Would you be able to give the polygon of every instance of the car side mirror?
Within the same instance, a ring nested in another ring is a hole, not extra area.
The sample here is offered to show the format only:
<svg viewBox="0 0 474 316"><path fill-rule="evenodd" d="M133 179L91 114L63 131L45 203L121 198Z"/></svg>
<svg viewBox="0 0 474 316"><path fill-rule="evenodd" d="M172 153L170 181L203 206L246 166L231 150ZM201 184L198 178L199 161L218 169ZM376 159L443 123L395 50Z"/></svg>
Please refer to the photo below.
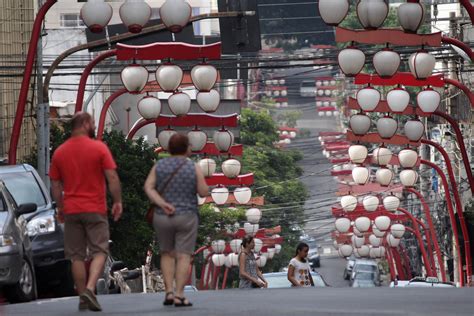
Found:
<svg viewBox="0 0 474 316"><path fill-rule="evenodd" d="M126 267L124 263L125 262L119 261L115 261L111 264L110 271L113 272L118 271L124 269Z"/></svg>
<svg viewBox="0 0 474 316"><path fill-rule="evenodd" d="M32 213L36 211L37 209L37 204L33 203L24 203L26 204L21 204L18 208L16 212L16 215L19 216L26 214Z"/></svg>

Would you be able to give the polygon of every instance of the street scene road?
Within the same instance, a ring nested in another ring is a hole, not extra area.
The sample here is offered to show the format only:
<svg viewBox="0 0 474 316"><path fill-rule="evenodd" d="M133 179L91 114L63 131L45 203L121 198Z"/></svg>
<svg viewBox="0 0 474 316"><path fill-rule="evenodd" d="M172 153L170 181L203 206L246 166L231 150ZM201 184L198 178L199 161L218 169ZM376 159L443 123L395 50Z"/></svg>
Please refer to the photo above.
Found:
<svg viewBox="0 0 474 316"><path fill-rule="evenodd" d="M394 289L384 288L362 289L347 289L335 288L313 289L308 289L240 290L208 291L190 293L188 296L195 306L187 308L166 307L162 305L164 294L140 294L103 296L99 298L104 310L100 315L182 315L205 316L234 315L261 315L268 316L279 315L283 316L294 315L375 316L384 315L403 316L401 315L418 316L427 315L434 316L461 315L471 316L474 308L474 303L472 299L474 293L473 289L457 289L453 290L433 289ZM41 301L18 305L4 306L2 311L4 316L17 315L53 316L74 315L88 315L92 313L77 312L77 297Z"/></svg>

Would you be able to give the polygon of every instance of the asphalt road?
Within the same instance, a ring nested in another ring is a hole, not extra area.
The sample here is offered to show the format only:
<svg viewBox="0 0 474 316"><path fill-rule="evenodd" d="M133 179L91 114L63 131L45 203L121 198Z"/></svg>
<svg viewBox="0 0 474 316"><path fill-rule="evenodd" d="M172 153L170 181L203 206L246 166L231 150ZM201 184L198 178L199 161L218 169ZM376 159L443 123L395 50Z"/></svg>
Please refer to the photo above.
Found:
<svg viewBox="0 0 474 316"><path fill-rule="evenodd" d="M378 315L428 315L432 316L461 315L473 315L474 307L474 289L413 289L374 288L370 289L309 288L305 289L228 290L218 291L206 291L189 293L188 298L194 303L193 307L185 308L165 307L161 304L165 294L138 294L101 296L99 299L104 310L100 315L201 315L205 316L220 315L257 315L262 316L269 315L273 316L280 315L337 315L341 316L348 315ZM92 312L77 312L77 297L38 301L30 303L4 306L0 315L14 315L55 316L92 314Z"/></svg>

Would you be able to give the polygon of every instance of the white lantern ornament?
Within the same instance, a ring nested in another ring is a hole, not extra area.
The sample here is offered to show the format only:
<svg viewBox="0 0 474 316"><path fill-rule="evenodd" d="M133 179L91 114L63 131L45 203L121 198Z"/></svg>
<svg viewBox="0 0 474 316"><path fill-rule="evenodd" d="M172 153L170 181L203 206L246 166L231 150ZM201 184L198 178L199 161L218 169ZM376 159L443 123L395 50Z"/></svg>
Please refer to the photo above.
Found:
<svg viewBox="0 0 474 316"><path fill-rule="evenodd" d="M389 48L385 48L374 55L373 59L373 63L376 73L382 78L389 78L393 76L398 70L401 62L400 55Z"/></svg>
<svg viewBox="0 0 474 316"><path fill-rule="evenodd" d="M362 245L362 246L354 250L359 254L359 256L363 257L367 257L368 256L370 251L370 247L366 245Z"/></svg>
<svg viewBox="0 0 474 316"><path fill-rule="evenodd" d="M372 87L368 87L361 89L358 91L356 96L357 102L362 110L368 112L375 110L375 109L379 103L381 96L380 92Z"/></svg>
<svg viewBox="0 0 474 316"><path fill-rule="evenodd" d="M410 141L414 142L418 142L422 137L424 133L424 129L425 129L424 125L420 120L416 119L411 119L413 120L409 120L405 123L404 130L405 135Z"/></svg>
<svg viewBox="0 0 474 316"><path fill-rule="evenodd" d="M240 253L241 249L242 240L240 239L232 239L229 244L231 249L233 253Z"/></svg>
<svg viewBox="0 0 474 316"><path fill-rule="evenodd" d="M220 152L228 152L232 146L234 141L234 136L232 132L223 128L220 130L215 132L213 136L213 140L216 147Z"/></svg>
<svg viewBox="0 0 474 316"><path fill-rule="evenodd" d="M353 250L353 247L351 245L345 244L340 246L339 247L339 252L340 256L344 257L348 257L352 254Z"/></svg>
<svg viewBox="0 0 474 316"><path fill-rule="evenodd" d="M385 234L385 232L380 231L374 223L372 226L372 232L375 236L379 237L383 237Z"/></svg>
<svg viewBox="0 0 474 316"><path fill-rule="evenodd" d="M211 246L213 250L213 252L219 254L224 252L226 245L224 240L215 240L211 242Z"/></svg>
<svg viewBox="0 0 474 316"><path fill-rule="evenodd" d="M149 76L148 71L144 66L136 64L131 64L123 69L121 73L121 79L124 86L129 93L134 94L139 94L145 87L148 81Z"/></svg>
<svg viewBox="0 0 474 316"><path fill-rule="evenodd" d="M171 112L177 117L187 115L190 109L191 105L191 100L188 94L181 92L174 92L168 99L168 104Z"/></svg>
<svg viewBox="0 0 474 316"><path fill-rule="evenodd" d="M354 234L351 238L351 241L354 248L360 248L363 244L364 246L365 241L365 237L359 237L355 235Z"/></svg>
<svg viewBox="0 0 474 316"><path fill-rule="evenodd" d="M110 21L113 14L113 10L111 6L103 0L88 0L82 7L80 11L80 16L84 23L89 29L93 33L98 33L102 32L105 27Z"/></svg>
<svg viewBox="0 0 474 316"><path fill-rule="evenodd" d="M182 0L168 0L160 7L159 11L160 17L163 23L171 32L176 33L180 32L188 23L192 13L192 9L190 5L186 1Z"/></svg>
<svg viewBox="0 0 474 316"><path fill-rule="evenodd" d="M212 257L212 261L214 265L214 266L219 267L223 266L225 264L226 258L225 254L213 254Z"/></svg>
<svg viewBox="0 0 474 316"><path fill-rule="evenodd" d="M205 177L213 177L211 176L215 173L217 164L216 164L215 160L209 158L206 158L199 160L198 164L202 171Z"/></svg>
<svg viewBox="0 0 474 316"><path fill-rule="evenodd" d="M441 101L441 97L440 93L431 88L428 88L418 93L417 98L417 104L420 109L425 113L431 114L432 113L436 111Z"/></svg>
<svg viewBox="0 0 474 316"><path fill-rule="evenodd" d="M399 114L404 112L408 106L410 101L410 96L408 92L404 89L399 87L392 90L388 92L386 98L388 106L393 113L399 113Z"/></svg>
<svg viewBox="0 0 474 316"><path fill-rule="evenodd" d="M381 242L381 238L378 237L373 234L372 233L369 237L369 242L373 247L377 247L380 246Z"/></svg>
<svg viewBox="0 0 474 316"><path fill-rule="evenodd" d="M400 199L397 197L393 195L388 195L390 196L386 196L383 200L383 204L384 208L388 211L394 212L397 211L397 210L400 205Z"/></svg>
<svg viewBox="0 0 474 316"><path fill-rule="evenodd" d="M371 224L371 220L367 217L359 217L355 220L354 225L357 229L359 232L363 233L369 230Z"/></svg>
<svg viewBox="0 0 474 316"><path fill-rule="evenodd" d="M204 112L209 113L215 112L217 110L220 103L220 95L218 91L213 89L208 92L199 92L197 95L196 100L199 106Z"/></svg>
<svg viewBox="0 0 474 316"><path fill-rule="evenodd" d="M128 0L120 6L119 13L122 21L131 33L140 33L143 28L150 18L152 13L151 7L143 0Z"/></svg>
<svg viewBox="0 0 474 316"><path fill-rule="evenodd" d="M391 234L396 238L402 238L404 234L406 229L404 225L402 224L393 224L392 226L391 224L390 230Z"/></svg>
<svg viewBox="0 0 474 316"><path fill-rule="evenodd" d="M227 202L229 194L228 188L220 186L222 187L217 187L211 190L211 196L215 204L216 203L218 205L223 205Z"/></svg>
<svg viewBox="0 0 474 316"><path fill-rule="evenodd" d="M252 224L258 224L262 216L262 213L260 209L256 208L251 208L246 211L246 217L248 222Z"/></svg>
<svg viewBox="0 0 474 316"><path fill-rule="evenodd" d="M400 238L396 238L391 234L387 234L386 240L388 245L395 248L399 246L401 240Z"/></svg>
<svg viewBox="0 0 474 316"><path fill-rule="evenodd" d="M267 261L267 257L265 256L259 256L256 260L257 265L261 268L265 266Z"/></svg>
<svg viewBox="0 0 474 316"><path fill-rule="evenodd" d="M411 55L408 60L408 64L411 72L416 79L426 79L431 75L436 63L435 57L425 51L421 50Z"/></svg>
<svg viewBox="0 0 474 316"><path fill-rule="evenodd" d="M351 226L351 221L347 218L337 218L335 222L335 226L336 230L340 233L344 233L348 232Z"/></svg>
<svg viewBox="0 0 474 316"><path fill-rule="evenodd" d="M189 131L187 135L189 140L189 143L193 152L200 152L205 147L208 138L206 133L196 127L196 128L191 131Z"/></svg>
<svg viewBox="0 0 474 316"><path fill-rule="evenodd" d="M402 170L399 175L400 181L405 187L414 187L418 179L418 174L415 170L409 169L404 169L406 170Z"/></svg>
<svg viewBox="0 0 474 316"><path fill-rule="evenodd" d="M156 119L160 116L161 110L161 103L159 99L155 97L147 95L138 102L137 106L139 114L145 119L149 120L150 119Z"/></svg>
<svg viewBox="0 0 474 316"><path fill-rule="evenodd" d="M366 135L369 130L371 125L371 121L369 117L367 115L361 114L356 114L352 115L349 121L349 125L353 133L358 136L362 136Z"/></svg>
<svg viewBox="0 0 474 316"><path fill-rule="evenodd" d="M418 161L418 154L415 150L409 149L404 149L400 151L398 155L398 159L400 164L403 168L414 168L416 165Z"/></svg>
<svg viewBox="0 0 474 316"><path fill-rule="evenodd" d="M398 8L397 12L399 23L404 31L408 33L416 33L419 28L423 22L425 12L422 3L415 1L408 1L405 3L401 4Z"/></svg>
<svg viewBox="0 0 474 316"><path fill-rule="evenodd" d="M250 188L246 187L239 187L234 190L234 197L238 203L244 205L249 203L251 199L252 193Z"/></svg>
<svg viewBox="0 0 474 316"><path fill-rule="evenodd" d="M352 176L355 183L362 185L367 184L370 178L370 172L368 168L364 167L355 167L352 171Z"/></svg>
<svg viewBox="0 0 474 316"><path fill-rule="evenodd" d="M351 145L348 150L349 157L352 163L359 164L360 164L364 163L368 155L368 150L366 146L360 145Z"/></svg>
<svg viewBox="0 0 474 316"><path fill-rule="evenodd" d="M376 126L377 126L377 130L379 134L382 139L389 139L393 137L396 133L397 132L398 124L396 120L391 117L387 115L387 116L378 119Z"/></svg>
<svg viewBox="0 0 474 316"><path fill-rule="evenodd" d="M257 232L259 229L259 224L252 224L247 222L245 223L244 224L244 230L247 235L251 235L254 236Z"/></svg>
<svg viewBox="0 0 474 316"><path fill-rule="evenodd" d="M390 217L386 216L379 216L375 218L374 223L374 224L377 228L379 230L382 232L383 232L387 231L390 227L391 222Z"/></svg>
<svg viewBox="0 0 474 316"><path fill-rule="evenodd" d="M157 81L159 85L163 91L171 93L176 91L180 85L182 81L183 77L183 70L179 66L169 63L162 65L156 70L155 75Z"/></svg>
<svg viewBox="0 0 474 316"><path fill-rule="evenodd" d="M393 154L391 150L385 147L378 147L373 151L372 158L372 162L380 166L385 166L389 164L392 158Z"/></svg>
<svg viewBox="0 0 474 316"><path fill-rule="evenodd" d="M359 0L356 10L357 12L357 16L362 26L366 29L371 30L379 28L384 22L388 14L389 10L388 4L383 0Z"/></svg>
<svg viewBox="0 0 474 316"><path fill-rule="evenodd" d="M349 212L351 212L355 210L357 206L357 199L355 196L351 195L346 195L342 197L340 203L344 211Z"/></svg>
<svg viewBox="0 0 474 316"><path fill-rule="evenodd" d="M196 88L200 91L210 91L215 84L217 80L218 75L217 70L214 66L207 64L200 64L193 67L191 71L191 75L192 81Z"/></svg>
<svg viewBox="0 0 474 316"><path fill-rule="evenodd" d="M379 201L380 202L378 197L371 195L369 195L364 197L362 203L364 207L365 210L369 212L373 212L376 211L379 205Z"/></svg>
<svg viewBox="0 0 474 316"><path fill-rule="evenodd" d="M347 14L349 10L350 4L348 0L320 0L318 6L319 12L321 17L326 24L332 26L336 26L343 21Z"/></svg>
<svg viewBox="0 0 474 316"><path fill-rule="evenodd" d="M342 72L348 77L352 77L360 73L363 68L365 64L365 54L361 50L354 47L349 47L340 51L338 55L338 63Z"/></svg>
<svg viewBox="0 0 474 316"><path fill-rule="evenodd" d="M388 187L391 183L394 177L394 175L393 171L389 169L384 167L377 170L376 175L376 182L380 184L381 186Z"/></svg>
<svg viewBox="0 0 474 316"><path fill-rule="evenodd" d="M222 164L222 170L224 174L227 178L235 178L239 176L241 169L241 162L235 159L226 159Z"/></svg>
<svg viewBox="0 0 474 316"><path fill-rule="evenodd" d="M253 250L255 253L259 253L262 249L263 245L263 241L261 239L255 238L253 238L255 246Z"/></svg>
<svg viewBox="0 0 474 316"><path fill-rule="evenodd" d="M161 147L166 151L168 151L168 147L170 138L175 134L177 134L177 132L176 131L169 128L162 131L158 134L158 141Z"/></svg>

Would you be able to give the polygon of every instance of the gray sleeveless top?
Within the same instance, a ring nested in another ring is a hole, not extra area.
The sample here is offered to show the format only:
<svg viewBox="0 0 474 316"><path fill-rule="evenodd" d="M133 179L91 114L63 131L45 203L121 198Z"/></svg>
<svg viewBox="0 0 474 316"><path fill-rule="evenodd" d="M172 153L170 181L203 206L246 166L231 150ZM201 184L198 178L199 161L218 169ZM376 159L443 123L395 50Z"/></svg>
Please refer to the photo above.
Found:
<svg viewBox="0 0 474 316"><path fill-rule="evenodd" d="M191 213L198 213L197 190L197 182L194 162L186 158L180 157L169 157L158 161L155 168L156 176L156 189L165 200L166 201L174 206L176 210L176 215ZM169 183L164 193L161 192L166 182L170 176L180 165L183 161L184 158L188 161L182 166ZM164 214L163 210L159 207L155 207L155 212L159 214Z"/></svg>
<svg viewBox="0 0 474 316"><path fill-rule="evenodd" d="M253 277L257 279L258 279L257 269L257 265L255 257L253 252L250 252L250 254L246 255L245 260L245 271ZM239 288L252 288L252 282L246 278L242 277L240 277ZM242 253L238 255L240 256ZM240 259L239 257L239 261L240 263Z"/></svg>

